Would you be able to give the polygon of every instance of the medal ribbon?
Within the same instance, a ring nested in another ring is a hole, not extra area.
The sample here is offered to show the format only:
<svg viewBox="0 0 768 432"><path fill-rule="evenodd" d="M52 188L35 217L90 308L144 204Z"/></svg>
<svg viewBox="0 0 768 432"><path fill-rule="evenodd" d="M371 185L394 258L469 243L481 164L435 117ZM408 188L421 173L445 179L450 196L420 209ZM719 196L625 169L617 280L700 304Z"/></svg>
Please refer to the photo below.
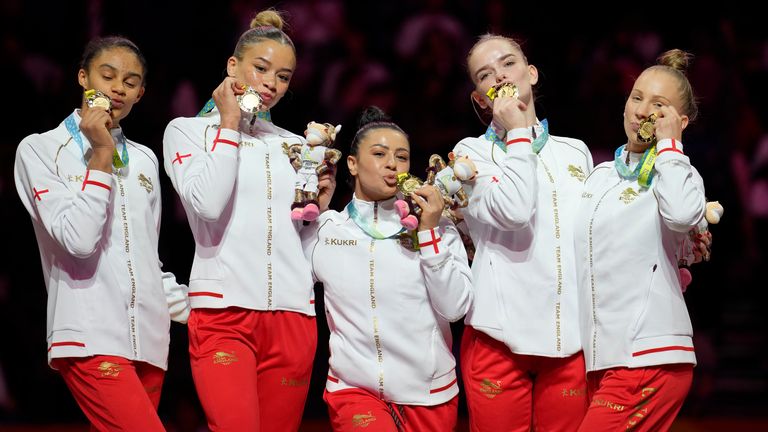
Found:
<svg viewBox="0 0 768 432"><path fill-rule="evenodd" d="M655 146L649 147L643 154L639 162L634 170L630 170L628 165L621 160L621 155L626 146L625 144L617 148L615 152L615 166L620 176L625 179L630 180L637 180L640 186L647 189L651 184L655 173L654 166L657 155L657 150Z"/></svg>
<svg viewBox="0 0 768 432"><path fill-rule="evenodd" d="M363 220L354 204L354 201L350 201L346 207L348 213L352 219L366 234L375 239L384 239L395 238L402 233L406 231L403 227L397 232L391 235L385 235L379 231L369 223Z"/></svg>
<svg viewBox="0 0 768 432"><path fill-rule="evenodd" d="M196 117L203 117L210 113L216 106L213 98L210 98L205 104ZM271 115L270 111L259 111L256 113L256 117L263 120L272 123Z"/></svg>
<svg viewBox="0 0 768 432"><path fill-rule="evenodd" d="M543 132L535 138L532 144L532 148L535 154L539 154L549 138L548 127L548 120L544 118L540 123L543 129ZM506 143L498 136L491 123L485 133L485 138L498 146L502 151L506 152Z"/></svg>
<svg viewBox="0 0 768 432"><path fill-rule="evenodd" d="M112 158L114 167L117 168L122 168L128 165L129 161L129 157L127 149L127 143L125 138L121 131L121 133L118 142L115 147ZM71 136L78 145L81 151L84 164L87 166L87 162L84 157L85 153L83 138L82 133L75 119L75 114L71 113L65 120L65 125ZM122 157L117 151L118 144L122 144Z"/></svg>

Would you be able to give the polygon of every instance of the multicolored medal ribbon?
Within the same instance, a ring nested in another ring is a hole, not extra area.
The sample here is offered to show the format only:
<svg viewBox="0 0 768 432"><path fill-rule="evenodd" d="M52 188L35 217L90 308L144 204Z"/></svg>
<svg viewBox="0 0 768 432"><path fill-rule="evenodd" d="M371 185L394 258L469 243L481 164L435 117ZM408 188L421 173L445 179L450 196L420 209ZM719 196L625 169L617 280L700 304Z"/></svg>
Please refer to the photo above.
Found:
<svg viewBox="0 0 768 432"><path fill-rule="evenodd" d="M545 145L549 137L548 128L548 119L543 119L540 123L544 131L535 138L532 144L532 148L535 154L539 154ZM486 139L492 142L505 152L507 147L505 142L500 138L494 129L492 124L488 126L484 136Z"/></svg>
<svg viewBox="0 0 768 432"><path fill-rule="evenodd" d="M214 108L216 107L215 102L213 98L210 98L204 105L197 115L195 116L198 117L202 117L208 114L213 111Z"/></svg>
<svg viewBox="0 0 768 432"><path fill-rule="evenodd" d="M85 159L85 151L82 133L77 124L74 112L65 119L65 125L72 138L78 145L81 151L83 163L87 166L88 163ZM129 161L129 155L127 149L127 142L122 132L120 136L121 139L116 143L112 159L114 168L122 168L128 165ZM122 156L117 152L118 145L122 145Z"/></svg>
<svg viewBox="0 0 768 432"><path fill-rule="evenodd" d="M639 162L634 170L630 170L629 165L625 163L621 160L621 155L626 146L625 144L617 148L615 152L615 166L619 175L623 178L629 180L633 180L637 179L639 185L643 188L647 189L651 184L655 173L654 166L657 155L657 150L655 146L649 147L643 154Z"/></svg>
<svg viewBox="0 0 768 432"><path fill-rule="evenodd" d="M121 138L122 138L115 146L112 159L113 159L113 166L118 169L127 166L129 162L129 157L125 137L121 134ZM118 153L117 149L118 145L117 144L122 144L122 155Z"/></svg>
<svg viewBox="0 0 768 432"><path fill-rule="evenodd" d="M396 238L402 233L406 231L405 228L400 228L397 232L390 235L383 234L369 223L363 220L354 204L354 201L350 201L346 207L348 213L354 222L369 236L376 239L385 239Z"/></svg>
<svg viewBox="0 0 768 432"><path fill-rule="evenodd" d="M69 133L74 140L79 146L82 155L82 159L85 165L87 165L87 161L85 159L85 153L83 141L80 130L76 122L74 112L65 119L65 125Z"/></svg>
<svg viewBox="0 0 768 432"><path fill-rule="evenodd" d="M203 117L209 114L216 107L215 102L212 98L207 101L203 107L196 116L199 117ZM259 111L255 113L256 118L272 123L271 115L270 111Z"/></svg>
<svg viewBox="0 0 768 432"><path fill-rule="evenodd" d="M216 106L216 102L213 101L213 98L208 99L208 100L200 111L195 117L204 117L212 112ZM272 123L272 114L268 111L258 111L256 114L256 118Z"/></svg>

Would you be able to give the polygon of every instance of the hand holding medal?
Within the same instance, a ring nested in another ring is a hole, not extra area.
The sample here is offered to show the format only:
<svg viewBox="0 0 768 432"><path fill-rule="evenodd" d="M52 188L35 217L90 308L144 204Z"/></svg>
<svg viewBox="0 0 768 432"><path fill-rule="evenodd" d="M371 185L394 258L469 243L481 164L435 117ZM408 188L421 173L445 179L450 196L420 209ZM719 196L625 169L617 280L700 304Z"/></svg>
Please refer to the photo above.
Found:
<svg viewBox="0 0 768 432"><path fill-rule="evenodd" d="M687 117L680 115L673 105L671 105L661 106L659 118L655 121L655 134L657 140L670 139L674 139L678 141L682 141L682 132L686 124L687 126Z"/></svg>
<svg viewBox="0 0 768 432"><path fill-rule="evenodd" d="M637 178L639 185L643 188L649 188L655 174L654 167L657 154L656 145L657 141L656 130L656 124L659 118L658 113L651 113L647 118L641 121L637 133L637 140L641 143L649 145L647 146L640 161L633 172L630 172L628 165L629 161L629 151L627 151L627 160L622 165L618 158L620 147L617 151L615 164L621 176L626 179L633 178Z"/></svg>
<svg viewBox="0 0 768 432"><path fill-rule="evenodd" d="M111 115L111 99L103 93L94 89L89 89L84 92L84 103L81 110L81 120L78 126L80 130L90 143L93 152L89 159L93 160L94 166L105 171L111 172L111 167L112 157L115 151L115 144L110 131L113 123Z"/></svg>
<svg viewBox="0 0 768 432"><path fill-rule="evenodd" d="M426 184L411 193L411 197L420 209L420 214L418 228L421 231L432 229L437 226L445 205L443 198L439 190L433 185Z"/></svg>
<svg viewBox="0 0 768 432"><path fill-rule="evenodd" d="M526 104L518 99L519 91L516 85L511 83L502 83L489 89L485 94L493 102L493 120L496 125L506 131L522 127L526 127L526 121L525 114Z"/></svg>
<svg viewBox="0 0 768 432"><path fill-rule="evenodd" d="M221 117L221 122L220 127L235 130L239 130L239 126L242 115L243 108L241 107L240 102L245 94L248 86L241 83L232 77L227 77L221 83L212 93L212 97ZM245 99L251 101L251 96Z"/></svg>
<svg viewBox="0 0 768 432"><path fill-rule="evenodd" d="M129 156L124 136L121 141L122 147L120 154L110 131L113 125L112 116L112 101L110 97L98 90L90 89L84 92L85 103L82 113L82 119L79 127L90 142L93 149L94 164L107 171L105 159L109 156L112 167L119 169L127 166Z"/></svg>

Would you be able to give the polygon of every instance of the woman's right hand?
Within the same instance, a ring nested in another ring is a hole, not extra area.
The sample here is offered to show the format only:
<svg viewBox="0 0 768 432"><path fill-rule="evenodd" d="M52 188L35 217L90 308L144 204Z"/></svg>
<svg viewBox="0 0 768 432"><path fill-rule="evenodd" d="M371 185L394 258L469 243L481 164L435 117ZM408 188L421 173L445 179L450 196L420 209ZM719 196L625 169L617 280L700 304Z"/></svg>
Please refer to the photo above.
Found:
<svg viewBox="0 0 768 432"><path fill-rule="evenodd" d="M518 128L524 128L528 126L525 114L527 106L525 103L514 97L499 97L494 100L493 109L493 122L507 131Z"/></svg>
<svg viewBox="0 0 768 432"><path fill-rule="evenodd" d="M438 224L444 207L444 201L440 192L435 186L429 185L424 185L412 193L411 196L416 204L421 208L421 212L418 229L420 231L424 231L435 228Z"/></svg>
<svg viewBox="0 0 768 432"><path fill-rule="evenodd" d="M111 116L107 111L99 107L90 107L86 104L81 111L81 121L79 127L83 134L88 140L91 146L93 153L88 163L89 168L96 169L107 172L111 172L112 161L112 157L115 150L115 143L112 137L110 130L113 124Z"/></svg>
<svg viewBox="0 0 768 432"><path fill-rule="evenodd" d="M221 83L213 92L212 96L221 116L221 123L220 127L234 130L238 130L241 116L240 108L237 101L236 96L244 93L245 84L240 83L234 77L227 77Z"/></svg>

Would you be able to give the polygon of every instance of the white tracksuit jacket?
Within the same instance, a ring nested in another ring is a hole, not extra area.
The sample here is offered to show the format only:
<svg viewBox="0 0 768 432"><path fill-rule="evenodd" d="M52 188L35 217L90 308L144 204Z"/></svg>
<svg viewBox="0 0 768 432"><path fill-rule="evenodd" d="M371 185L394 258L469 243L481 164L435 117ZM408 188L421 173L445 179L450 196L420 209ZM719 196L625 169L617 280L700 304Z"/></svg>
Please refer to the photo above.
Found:
<svg viewBox="0 0 768 432"><path fill-rule="evenodd" d="M185 208L196 245L190 283L190 300L193 308L224 308L232 306L261 311L286 310L314 316L314 293L309 264L302 253L299 224L291 221L290 214L297 175L286 153L284 146L303 142L303 138L258 118L252 127L246 119L241 122L240 131L219 128L220 118L218 110L204 117L174 119L166 129L164 137L164 167Z"/></svg>
<svg viewBox="0 0 768 432"><path fill-rule="evenodd" d="M705 211L705 197L702 179L682 152L682 144L666 138L656 145L659 153L655 163L657 173L649 189L642 189L635 180L626 180L619 176L613 161L600 164L587 179L576 221L575 241L579 282L582 333L587 371L593 371L616 367L638 367L677 363L695 363L691 323L680 287L677 252L688 231L702 219ZM637 165L640 155L633 155L633 164Z"/></svg>
<svg viewBox="0 0 768 432"><path fill-rule="evenodd" d="M573 222L579 202L584 180L593 167L591 155L584 142L570 138L551 136L537 156L527 142L509 145L506 153L491 141L482 137L462 139L453 150L459 156L468 156L477 166L478 174L475 180L464 184L469 196L469 205L463 211L476 251L472 265L475 299L465 323L504 343L513 353L551 357L566 357L581 351L575 260L573 250ZM507 140L533 137L529 127L509 131ZM544 130L537 124L537 135Z"/></svg>
<svg viewBox="0 0 768 432"><path fill-rule="evenodd" d="M157 249L161 212L161 200L158 162L151 149L126 139L129 158L128 166L112 174L86 168L83 153L90 155L90 144L82 133L83 147L82 151L62 122L56 129L26 137L16 151L15 180L18 193L32 220L39 248L48 295L47 314L48 359L100 355L113 355L166 368L169 342L170 313L176 320L185 321L189 306L185 295L186 287L176 284L173 274L161 272ZM117 143L123 131L114 128L111 133ZM79 126L80 116L74 111L75 122Z"/></svg>
<svg viewBox="0 0 768 432"><path fill-rule="evenodd" d="M306 254L310 258L315 278L323 283L327 318L330 331L330 346L329 374L325 388L331 392L347 388L358 388L371 391L384 401L408 405L432 406L446 402L458 394L455 360L451 352L451 334L449 323L461 319L470 306L472 299L470 272L465 251L457 230L449 220L442 219L438 228L418 233L421 250L409 250L397 239L374 239L359 228L346 209L341 212L327 211L302 234ZM401 230L400 218L394 208L394 199L373 203L354 198L354 202L363 220L372 223L375 219L378 230L388 236Z"/></svg>

